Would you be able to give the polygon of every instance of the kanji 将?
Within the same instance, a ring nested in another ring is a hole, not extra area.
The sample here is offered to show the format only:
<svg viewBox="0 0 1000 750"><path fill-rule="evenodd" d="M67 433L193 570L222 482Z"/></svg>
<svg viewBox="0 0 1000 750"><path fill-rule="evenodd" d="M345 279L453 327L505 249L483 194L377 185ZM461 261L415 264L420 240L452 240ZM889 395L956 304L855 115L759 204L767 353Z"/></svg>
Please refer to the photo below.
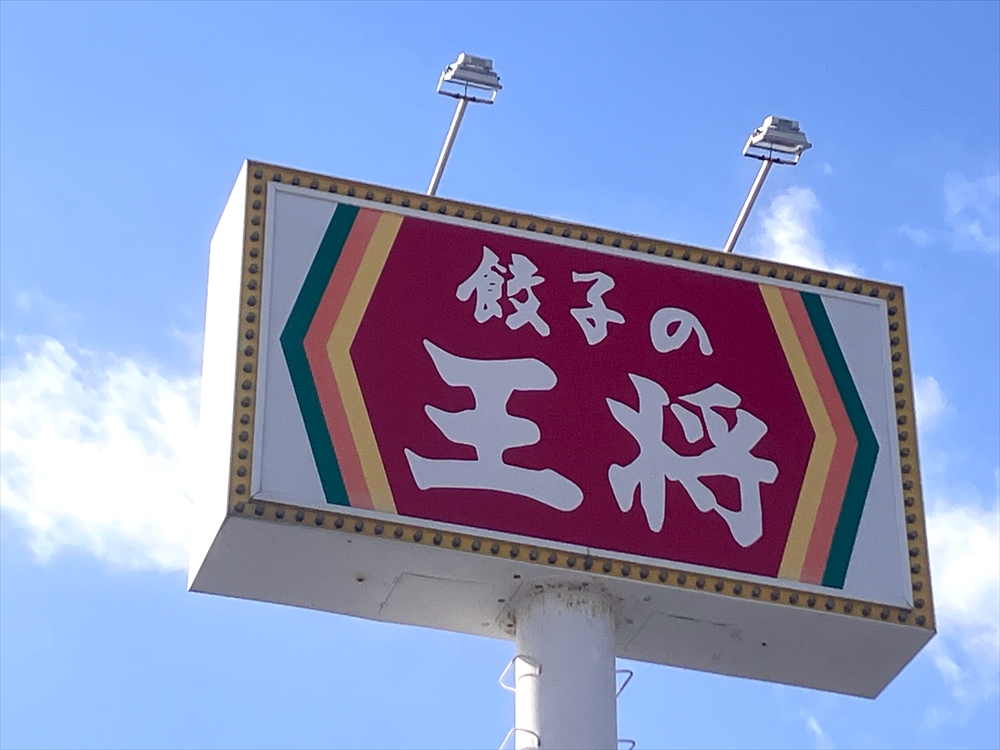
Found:
<svg viewBox="0 0 1000 750"><path fill-rule="evenodd" d="M639 456L626 466L611 464L608 477L620 509L625 512L631 509L637 487L650 530L657 532L663 528L667 498L667 480L679 482L701 513L715 511L724 519L734 540L745 548L762 536L761 483L774 483L779 470L773 462L753 456L751 451L767 432L766 424L748 411L738 408L741 402L739 395L717 383L672 403L665 390L656 382L634 374L629 374L639 398L639 410L609 398L607 403L615 419L628 430L639 446ZM663 441L664 409L667 405L679 420L688 443L696 443L707 434L713 446L698 455L680 455ZM702 479L712 476L727 476L737 479L740 493L740 509L733 510L721 504ZM735 425L731 427L724 416L717 411L722 408L735 410Z"/></svg>

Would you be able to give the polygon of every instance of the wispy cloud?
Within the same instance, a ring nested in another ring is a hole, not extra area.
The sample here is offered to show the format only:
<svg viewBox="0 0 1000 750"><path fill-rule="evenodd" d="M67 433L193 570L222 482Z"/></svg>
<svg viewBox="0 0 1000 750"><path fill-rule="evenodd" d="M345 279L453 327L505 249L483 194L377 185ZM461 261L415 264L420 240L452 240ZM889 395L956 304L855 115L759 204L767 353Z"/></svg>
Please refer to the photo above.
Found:
<svg viewBox="0 0 1000 750"><path fill-rule="evenodd" d="M994 661L1000 660L1000 572L996 563L1000 560L1000 497L994 497L989 507L979 507L975 504L937 498L929 515L929 531L935 587L935 602L943 625L958 630L968 650L991 655Z"/></svg>
<svg viewBox="0 0 1000 750"><path fill-rule="evenodd" d="M928 529L936 604L943 631L959 635L964 645L974 652L985 643L992 643L993 658L1000 661L1000 568L995 564L1000 558L1000 470L997 471L993 499L986 500L973 490L944 487L940 477L927 476ZM915 377L915 405L918 426L924 436L935 428L943 416L954 409L936 377L924 375Z"/></svg>
<svg viewBox="0 0 1000 750"><path fill-rule="evenodd" d="M931 494L927 522L936 612L941 633L955 641L976 663L984 660L991 665L994 685L990 692L995 692L1000 685L996 670L1000 663L1000 570L997 563L1000 558L1000 491L989 502L974 496L974 492L950 490L944 495L935 489Z"/></svg>
<svg viewBox="0 0 1000 750"><path fill-rule="evenodd" d="M945 177L943 188L944 209L943 222L936 227L922 228L904 224L898 230L921 248L937 243L948 243L955 249L981 251L995 255L1000 253L1000 173L985 176L971 181L958 172Z"/></svg>
<svg viewBox="0 0 1000 750"><path fill-rule="evenodd" d="M826 750L834 746L828 734L824 731L816 717L813 713L803 710L798 714L804 722L808 731L812 737L816 748L819 750Z"/></svg>
<svg viewBox="0 0 1000 750"><path fill-rule="evenodd" d="M49 298L40 292L21 289L13 293L13 299L15 307L21 314L43 321L48 328L63 331L67 331L79 326L83 321L82 317L68 306L64 304Z"/></svg>
<svg viewBox="0 0 1000 750"><path fill-rule="evenodd" d="M928 654L947 684L956 704L950 706L934 705L928 711L927 720L932 726L953 720L961 722L967 713L1000 691L1000 573L996 562L1000 559L1000 497L994 497L991 507L982 507L973 498L953 499L953 491L949 497L932 497L927 518L929 551L939 636L929 645Z"/></svg>
<svg viewBox="0 0 1000 750"><path fill-rule="evenodd" d="M761 256L783 263L846 274L856 274L860 271L856 265L828 258L823 244L814 228L816 215L821 209L818 199L810 188L793 186L776 196L760 217L762 232L755 238Z"/></svg>
<svg viewBox="0 0 1000 750"><path fill-rule="evenodd" d="M929 431L934 429L945 414L951 411L952 407L938 381L932 376L917 376L914 381L914 403L917 414L918 425L922 435L926 435Z"/></svg>
<svg viewBox="0 0 1000 750"><path fill-rule="evenodd" d="M198 378L170 377L156 366L125 358L71 350L53 338L17 339L20 355L9 360L0 372L0 508L7 517L26 530L31 548L43 562L65 548L79 548L119 568L185 570L191 506L188 481L197 428Z"/></svg>
<svg viewBox="0 0 1000 750"><path fill-rule="evenodd" d="M961 720L970 709L1000 691L1000 569L996 563L1000 558L1000 474L997 470L993 497L988 499L969 486L951 486L946 477L925 473L926 523L938 636L929 646L928 655L942 676L955 701L953 705L934 705L928 709L926 720L931 726ZM915 403L918 427L924 437L938 425L942 417L954 409L940 383L933 376L920 376L915 379ZM948 464L941 449L929 450L930 463Z"/></svg>
<svg viewBox="0 0 1000 750"><path fill-rule="evenodd" d="M181 345L184 349L190 362L200 367L202 360L204 338L204 334L202 330L190 331L185 331L175 327L171 330L171 337Z"/></svg>
<svg viewBox="0 0 1000 750"><path fill-rule="evenodd" d="M1000 253L1000 174L989 175L976 180L967 180L962 174L951 174L945 179L944 194L946 211L945 220L951 228L957 245L961 248L972 248L986 251L993 254Z"/></svg>
<svg viewBox="0 0 1000 750"><path fill-rule="evenodd" d="M930 244L933 240L932 234L926 230L912 227L908 225L903 225L899 227L899 231L920 247L924 247Z"/></svg>

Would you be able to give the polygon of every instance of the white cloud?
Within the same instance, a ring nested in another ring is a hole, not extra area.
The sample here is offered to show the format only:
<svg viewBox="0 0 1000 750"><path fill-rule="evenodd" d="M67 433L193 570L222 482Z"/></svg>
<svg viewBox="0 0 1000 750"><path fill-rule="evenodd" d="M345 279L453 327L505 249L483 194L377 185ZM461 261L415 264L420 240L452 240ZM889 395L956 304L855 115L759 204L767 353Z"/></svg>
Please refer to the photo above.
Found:
<svg viewBox="0 0 1000 750"><path fill-rule="evenodd" d="M994 496L989 501L974 489L951 487L940 473L925 471L932 464L947 465L947 454L938 449L929 452L923 461L927 506L927 540L938 634L927 649L927 656L939 671L956 702L953 706L936 705L928 709L926 720L931 727L952 721L962 722L971 708L1000 691L1000 498L1000 468L997 472ZM923 435L934 429L943 416L955 410L937 380L931 376L917 376L914 383L914 394L918 425Z"/></svg>
<svg viewBox="0 0 1000 750"><path fill-rule="evenodd" d="M969 182L962 174L952 174L947 177L944 184L945 220L951 228L958 247L979 249L992 253L1000 253L1000 174L989 175Z"/></svg>
<svg viewBox="0 0 1000 750"><path fill-rule="evenodd" d="M914 383L914 403L917 414L917 423L922 433L925 434L936 426L944 414L951 410L951 405L941 388L937 380L931 376L916 376Z"/></svg>
<svg viewBox="0 0 1000 750"><path fill-rule="evenodd" d="M921 247L925 247L931 243L933 239L931 233L925 230L911 227L908 225L903 225L899 227L899 231L905 235L917 245Z"/></svg>
<svg viewBox="0 0 1000 750"><path fill-rule="evenodd" d="M971 504L940 501L934 504L927 518L936 611L943 632L954 635L960 639L967 651L990 656L995 662L1000 660L1000 525L1000 506L995 499L992 508L981 508Z"/></svg>
<svg viewBox="0 0 1000 750"><path fill-rule="evenodd" d="M189 361L200 367L202 360L204 340L204 335L203 330L191 331L185 331L175 327L171 330L171 337L183 347L187 354Z"/></svg>
<svg viewBox="0 0 1000 750"><path fill-rule="evenodd" d="M16 309L25 315L36 316L42 319L51 327L61 330L71 329L82 323L82 318L67 305L53 300L38 292L32 292L22 289L14 293L14 301Z"/></svg>
<svg viewBox="0 0 1000 750"><path fill-rule="evenodd" d="M807 729L812 736L815 744L815 747L824 750L833 746L830 738L820 725L814 714L804 710L801 710L799 716L805 723Z"/></svg>
<svg viewBox="0 0 1000 750"><path fill-rule="evenodd" d="M931 658L960 704L972 705L1000 692L1000 550L1000 490L989 504L976 497L953 490L946 493L931 492L927 520L928 546L931 566L934 602L939 634L929 649ZM945 712L939 708L936 719L941 720Z"/></svg>
<svg viewBox="0 0 1000 750"><path fill-rule="evenodd" d="M1000 253L1000 174L988 175L972 181L955 172L945 178L943 189L945 215L943 228L915 228L905 223L898 230L918 246L923 247L939 242L948 242L958 249L985 251L992 254Z"/></svg>
<svg viewBox="0 0 1000 750"><path fill-rule="evenodd" d="M27 532L30 546L42 561L67 548L79 548L119 568L185 570L190 519L189 469L197 433L198 378L166 376L158 367L131 359L69 350L53 338L17 339L20 355L0 369L0 510Z"/></svg>
<svg viewBox="0 0 1000 750"><path fill-rule="evenodd" d="M793 186L776 196L761 217L762 234L756 239L762 256L783 263L846 274L857 274L860 270L853 264L843 264L827 258L823 244L814 231L814 216L821 208L815 194L810 188Z"/></svg>
<svg viewBox="0 0 1000 750"><path fill-rule="evenodd" d="M822 167L822 171L825 176L829 176L833 174L833 167L828 163L823 162Z"/></svg>

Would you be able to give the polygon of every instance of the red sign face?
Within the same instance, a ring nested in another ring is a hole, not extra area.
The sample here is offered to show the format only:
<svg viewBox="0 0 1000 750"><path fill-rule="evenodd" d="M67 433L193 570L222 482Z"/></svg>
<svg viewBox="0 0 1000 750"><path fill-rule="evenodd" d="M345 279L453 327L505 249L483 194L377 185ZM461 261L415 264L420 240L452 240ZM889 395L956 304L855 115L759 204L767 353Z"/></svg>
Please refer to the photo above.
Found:
<svg viewBox="0 0 1000 750"><path fill-rule="evenodd" d="M437 221L408 217L401 221L349 350L392 495L399 514L590 547L770 576L778 573L814 439L813 430L758 285L752 281Z"/></svg>

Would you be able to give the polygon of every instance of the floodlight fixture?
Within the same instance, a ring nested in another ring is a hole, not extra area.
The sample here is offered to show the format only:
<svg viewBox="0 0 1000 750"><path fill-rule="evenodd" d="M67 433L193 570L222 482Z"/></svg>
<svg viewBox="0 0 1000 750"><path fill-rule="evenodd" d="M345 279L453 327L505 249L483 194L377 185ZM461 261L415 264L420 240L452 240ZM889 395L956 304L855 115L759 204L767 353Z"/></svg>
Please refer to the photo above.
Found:
<svg viewBox="0 0 1000 750"><path fill-rule="evenodd" d="M731 254L772 165L776 164L796 165L803 152L812 147L796 120L768 115L759 127L752 132L743 149L743 155L762 161L754 182L726 243L723 252Z"/></svg>
<svg viewBox="0 0 1000 750"><path fill-rule="evenodd" d="M760 127L753 131L743 148L743 154L751 158L783 164L796 164L803 152L812 146L800 128L798 121L769 115ZM793 158L782 158L784 154Z"/></svg>
<svg viewBox="0 0 1000 750"><path fill-rule="evenodd" d="M456 136L469 102L492 104L502 87L499 76L493 69L493 61L487 58L461 53L455 62L446 67L440 76L437 88L438 93L458 100L454 115L426 194L435 195Z"/></svg>
<svg viewBox="0 0 1000 750"><path fill-rule="evenodd" d="M437 90L439 94L475 102L491 104L495 101L496 95L502 88L499 77L493 69L493 63L491 59L461 53L456 61L445 68L439 79ZM478 95L478 92L490 93L488 98Z"/></svg>

